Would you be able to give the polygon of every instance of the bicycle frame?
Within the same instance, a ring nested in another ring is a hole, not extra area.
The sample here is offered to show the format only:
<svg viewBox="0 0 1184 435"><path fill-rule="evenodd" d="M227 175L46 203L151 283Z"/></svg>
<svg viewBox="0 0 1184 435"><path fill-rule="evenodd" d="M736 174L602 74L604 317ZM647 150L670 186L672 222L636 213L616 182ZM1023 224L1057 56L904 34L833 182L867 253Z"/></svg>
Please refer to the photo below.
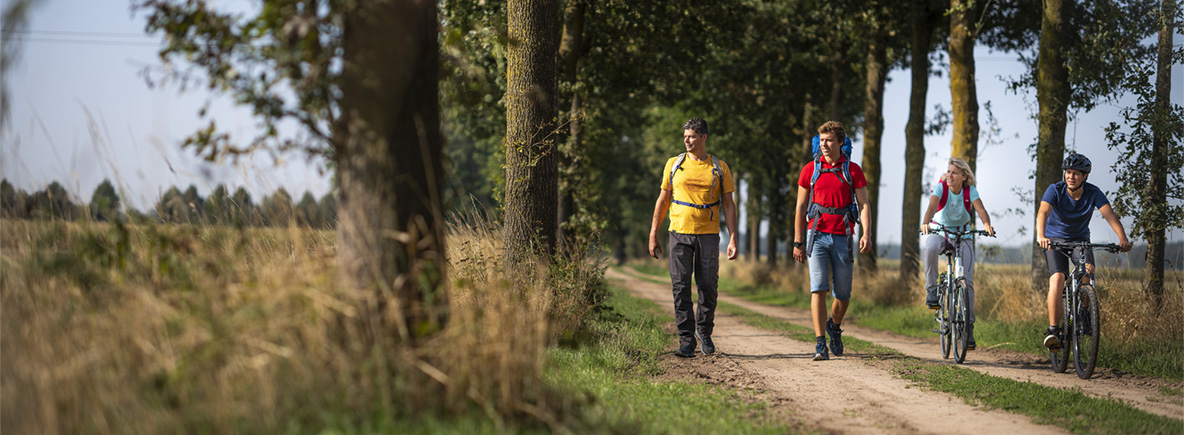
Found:
<svg viewBox="0 0 1184 435"><path fill-rule="evenodd" d="M956 363L963 363L968 349L969 331L969 315L970 305L965 289L965 280L962 253L962 241L973 240L976 235L993 236L985 231L975 230L954 230L932 221L930 225L943 234L950 249L943 249L942 253L946 258L947 268L939 282L939 298L942 306L934 315L939 327L933 331L940 335L943 358L947 358L952 347Z"/></svg>
<svg viewBox="0 0 1184 435"><path fill-rule="evenodd" d="M1059 350L1050 352L1050 358L1055 372L1063 372L1067 369L1070 350L1074 353L1075 370L1079 378L1086 379L1091 377L1096 365L1098 346L1100 338L1100 326L1099 305L1094 274L1088 270L1086 256L1089 250L1100 249L1117 252L1119 247L1113 244L1095 244L1088 242L1056 242L1050 241L1048 249L1054 249L1064 255L1068 255L1073 267L1061 291L1061 298L1063 311L1057 324L1062 326L1064 337ZM1083 294L1090 296L1083 302Z"/></svg>

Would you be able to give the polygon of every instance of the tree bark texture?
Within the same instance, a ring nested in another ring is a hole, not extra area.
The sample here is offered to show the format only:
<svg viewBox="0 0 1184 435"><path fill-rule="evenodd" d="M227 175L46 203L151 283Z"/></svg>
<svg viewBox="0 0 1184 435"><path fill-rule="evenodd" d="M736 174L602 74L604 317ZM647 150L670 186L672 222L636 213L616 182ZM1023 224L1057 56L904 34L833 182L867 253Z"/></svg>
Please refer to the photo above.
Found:
<svg viewBox="0 0 1184 435"><path fill-rule="evenodd" d="M357 7L345 16L341 106L345 139L337 146L341 196L338 232L338 261L341 284L368 294L362 318L369 336L377 341L396 339L407 343L439 329L445 320L447 304L442 285L445 281L444 223L440 193L445 186L442 162L443 141L439 128L437 14L435 1L380 2Z"/></svg>
<svg viewBox="0 0 1184 435"><path fill-rule="evenodd" d="M922 193L922 179L925 150L924 140L925 130L925 107L930 63L928 58L934 30L934 22L926 0L914 2L912 16L912 28L911 91L909 108L910 112L906 127L905 173L904 192L902 203L902 214L900 275L903 282L911 282L919 273L919 240L916 235L920 222L920 210Z"/></svg>
<svg viewBox="0 0 1184 435"><path fill-rule="evenodd" d="M511 0L508 5L509 45L507 71L507 136L505 141L506 175L504 221L506 267L512 267L534 254L549 256L554 253L557 233L558 180L556 138L557 73L556 62L559 29L557 0Z"/></svg>
<svg viewBox="0 0 1184 435"><path fill-rule="evenodd" d="M747 211L747 224L749 228L748 237L746 260L750 261L759 262L760 243L759 228L763 212L760 190L764 187L755 181L756 176L750 175L748 188Z"/></svg>
<svg viewBox="0 0 1184 435"><path fill-rule="evenodd" d="M1070 92L1069 74L1065 55L1068 38L1066 0L1044 0L1037 67L1038 133L1036 174L1035 179L1033 217L1039 209L1041 198L1049 185L1057 182L1063 178L1061 166L1064 157L1065 133ZM1042 248L1035 245L1036 234L1033 230L1033 241L1031 271L1033 290L1040 293L1047 290L1048 276Z"/></svg>
<svg viewBox="0 0 1184 435"><path fill-rule="evenodd" d="M869 252L859 254L859 264L864 271L873 272L877 271L877 247L876 238L879 231L877 227L878 219L878 205L882 167L880 159L884 125L883 116L883 103L884 87L888 69L886 57L886 43L881 32L872 32L866 63L866 77L864 109L865 118L864 131L864 150L862 168L868 182L867 191L870 215L868 227L871 231L869 240L872 248Z"/></svg>
<svg viewBox="0 0 1184 435"><path fill-rule="evenodd" d="M1161 5L1162 26L1159 32L1156 79L1156 98L1155 102L1157 117L1170 113L1171 70L1172 66L1171 54L1172 50L1172 41L1177 4L1175 0L1162 0ZM1157 310L1162 304L1164 289L1165 237L1166 222L1161 214L1148 221L1153 224L1146 231L1148 250L1146 260L1146 289ZM1167 204L1167 164L1170 154L1170 142L1171 133L1160 128L1153 129L1152 158L1147 193L1149 197L1145 204Z"/></svg>
<svg viewBox="0 0 1184 435"><path fill-rule="evenodd" d="M950 82L952 113L952 130L951 155L966 160L972 170L976 169L977 147L979 132L977 93L975 79L975 61L974 57L975 35L975 0L951 0L951 23L949 47Z"/></svg>
<svg viewBox="0 0 1184 435"><path fill-rule="evenodd" d="M584 22L587 3L582 0L571 0L566 7L563 31L559 48L559 58L563 62L564 78L568 91L567 95L570 100L570 107L567 118L569 130L566 146L562 148L559 172L561 176L559 182L560 198L558 206L558 236L560 241L566 240L570 218L575 212L575 192L578 182L580 161L583 154L582 143L583 138L581 118L581 91L578 85L578 62L582 52Z"/></svg>

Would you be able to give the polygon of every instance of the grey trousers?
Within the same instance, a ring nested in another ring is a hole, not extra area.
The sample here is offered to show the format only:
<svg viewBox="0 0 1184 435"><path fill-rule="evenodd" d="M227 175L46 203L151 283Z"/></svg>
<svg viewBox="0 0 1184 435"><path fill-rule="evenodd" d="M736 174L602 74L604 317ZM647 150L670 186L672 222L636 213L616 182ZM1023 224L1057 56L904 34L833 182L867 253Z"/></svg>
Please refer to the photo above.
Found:
<svg viewBox="0 0 1184 435"><path fill-rule="evenodd" d="M669 232L669 243L670 260L669 267L673 291L676 326L678 330L680 346L688 344L693 346L696 342L694 335L696 328L705 336L709 336L713 333L714 317L718 295L719 246L720 238L719 234L683 234ZM691 295L692 275L698 288L698 311L692 319L691 313L694 308Z"/></svg>
<svg viewBox="0 0 1184 435"><path fill-rule="evenodd" d="M938 258L946 239L942 236L937 234L930 234L923 237L921 245L926 283L927 297L932 295L935 300L938 289L938 270L941 264L945 263L944 258ZM969 320L972 324L975 320L974 271L975 252L973 240L967 239L959 242L961 251L969 308Z"/></svg>

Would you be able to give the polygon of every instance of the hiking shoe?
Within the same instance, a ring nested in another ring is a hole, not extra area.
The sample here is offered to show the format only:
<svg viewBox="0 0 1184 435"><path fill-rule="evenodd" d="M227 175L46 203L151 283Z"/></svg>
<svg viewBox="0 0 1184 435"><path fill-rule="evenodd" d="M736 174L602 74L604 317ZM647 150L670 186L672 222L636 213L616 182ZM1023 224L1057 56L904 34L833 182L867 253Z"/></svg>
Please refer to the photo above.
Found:
<svg viewBox="0 0 1184 435"><path fill-rule="evenodd" d="M974 324L972 323L968 325L968 329L967 333L968 337L967 350L976 350L976 343L974 337Z"/></svg>
<svg viewBox="0 0 1184 435"><path fill-rule="evenodd" d="M1047 332L1047 335L1044 340L1044 346L1054 352L1060 350L1062 346L1059 327L1050 326Z"/></svg>
<svg viewBox="0 0 1184 435"><path fill-rule="evenodd" d="M700 341L702 353L705 355L709 355L715 353L715 347L711 339L710 335L705 335L696 330L695 337Z"/></svg>
<svg viewBox="0 0 1184 435"><path fill-rule="evenodd" d="M813 358L813 361L817 361L828 360L829 358L825 337L818 336L816 344L816 352Z"/></svg>
<svg viewBox="0 0 1184 435"><path fill-rule="evenodd" d="M690 358L694 357L695 342L690 343L685 343L680 346L679 350L674 353L674 355L683 358Z"/></svg>
<svg viewBox="0 0 1184 435"><path fill-rule="evenodd" d="M932 295L927 294L926 301L926 305L929 309L934 310L940 309L940 304L936 294Z"/></svg>
<svg viewBox="0 0 1184 435"><path fill-rule="evenodd" d="M844 349L841 335L843 331L839 329L839 325L833 322L833 319L828 318L826 327L826 331L830 340L830 348L833 352L835 356L842 356Z"/></svg>

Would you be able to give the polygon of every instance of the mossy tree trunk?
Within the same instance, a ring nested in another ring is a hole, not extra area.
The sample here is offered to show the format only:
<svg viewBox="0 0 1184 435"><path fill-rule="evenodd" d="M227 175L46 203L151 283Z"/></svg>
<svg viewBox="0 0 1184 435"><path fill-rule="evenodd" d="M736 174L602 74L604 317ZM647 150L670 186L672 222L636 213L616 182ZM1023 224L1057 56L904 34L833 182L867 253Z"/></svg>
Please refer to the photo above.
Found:
<svg viewBox="0 0 1184 435"><path fill-rule="evenodd" d="M506 180L504 210L505 265L510 268L533 255L548 257L555 252L557 229L558 176L556 138L557 92L558 0L511 0L508 4L508 33L510 41L507 59L507 135L505 140Z"/></svg>

